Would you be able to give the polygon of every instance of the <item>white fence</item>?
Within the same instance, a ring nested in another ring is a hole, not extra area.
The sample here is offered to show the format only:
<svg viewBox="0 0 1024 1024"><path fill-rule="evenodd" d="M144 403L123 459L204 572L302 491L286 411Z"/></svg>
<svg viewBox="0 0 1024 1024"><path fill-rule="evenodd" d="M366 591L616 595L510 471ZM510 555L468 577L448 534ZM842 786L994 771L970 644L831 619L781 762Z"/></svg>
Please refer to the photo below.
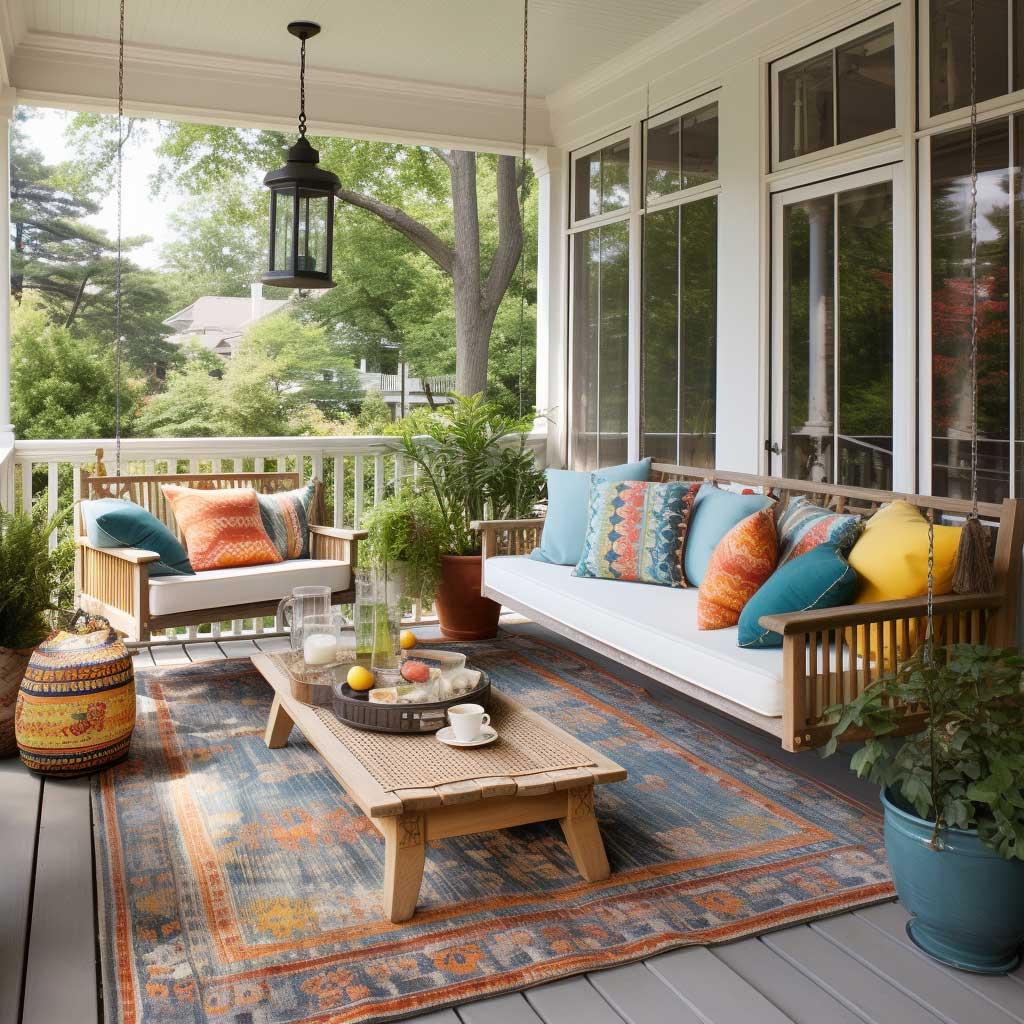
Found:
<svg viewBox="0 0 1024 1024"><path fill-rule="evenodd" d="M188 472L299 472L303 482L315 477L325 482L325 497L336 527L360 528L365 514L407 475L402 455L396 453L397 437L352 437L220 438L134 438L121 441L121 475L145 475ZM113 439L15 441L13 449L0 449L0 505L11 509L16 502L26 509L44 499L51 516L80 500L80 469L93 469L100 450L107 475L115 474L115 445ZM172 632L152 639L172 641L247 637L276 628L260 620L246 620ZM540 433L531 435L528 442L540 461L545 457L545 438ZM51 538L51 547L59 543L56 533ZM419 619L420 609L414 608L414 616Z"/></svg>

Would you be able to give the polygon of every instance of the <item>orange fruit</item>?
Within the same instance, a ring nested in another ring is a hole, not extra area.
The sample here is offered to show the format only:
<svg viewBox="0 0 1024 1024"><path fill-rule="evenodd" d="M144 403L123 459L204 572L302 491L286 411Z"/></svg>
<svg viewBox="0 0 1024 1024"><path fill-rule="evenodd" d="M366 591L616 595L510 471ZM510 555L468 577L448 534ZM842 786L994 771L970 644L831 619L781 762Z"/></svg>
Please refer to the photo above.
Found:
<svg viewBox="0 0 1024 1024"><path fill-rule="evenodd" d="M400 646L402 650L410 650L416 647L418 641L416 635L410 630L403 630L400 635Z"/></svg>
<svg viewBox="0 0 1024 1024"><path fill-rule="evenodd" d="M347 675L346 680L351 689L358 691L366 691L372 688L375 682L375 678L372 671L362 666L356 665L351 668Z"/></svg>

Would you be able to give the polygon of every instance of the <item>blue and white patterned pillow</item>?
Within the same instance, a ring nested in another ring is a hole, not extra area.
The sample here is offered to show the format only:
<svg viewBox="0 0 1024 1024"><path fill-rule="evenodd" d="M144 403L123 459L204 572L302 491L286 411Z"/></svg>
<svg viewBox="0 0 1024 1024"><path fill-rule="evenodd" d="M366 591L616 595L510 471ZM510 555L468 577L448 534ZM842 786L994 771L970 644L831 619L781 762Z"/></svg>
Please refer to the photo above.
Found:
<svg viewBox="0 0 1024 1024"><path fill-rule="evenodd" d="M675 587L684 586L682 563L682 545L689 508L690 485L682 482L654 483L638 481L594 482L590 491L588 528L582 554L573 574L578 577L600 578Z"/></svg>

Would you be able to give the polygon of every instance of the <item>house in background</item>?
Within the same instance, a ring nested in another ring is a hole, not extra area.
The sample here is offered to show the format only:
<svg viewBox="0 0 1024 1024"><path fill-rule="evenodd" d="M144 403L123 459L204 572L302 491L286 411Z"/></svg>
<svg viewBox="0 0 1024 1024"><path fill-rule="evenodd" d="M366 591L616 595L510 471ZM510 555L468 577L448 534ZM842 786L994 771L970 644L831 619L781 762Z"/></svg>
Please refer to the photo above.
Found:
<svg viewBox="0 0 1024 1024"><path fill-rule="evenodd" d="M203 296L165 320L164 324L175 332L167 339L176 345L183 345L193 339L225 360L232 357L246 329L258 321L282 309L288 300L264 298L262 284L253 283L250 297Z"/></svg>
<svg viewBox="0 0 1024 1024"><path fill-rule="evenodd" d="M415 407L426 405L435 406L450 403L450 393L455 389L455 374L424 377L409 376L408 364L399 361L396 373L368 371L366 359L361 359L359 367L359 377L363 392L378 391L389 407L393 420L402 417Z"/></svg>

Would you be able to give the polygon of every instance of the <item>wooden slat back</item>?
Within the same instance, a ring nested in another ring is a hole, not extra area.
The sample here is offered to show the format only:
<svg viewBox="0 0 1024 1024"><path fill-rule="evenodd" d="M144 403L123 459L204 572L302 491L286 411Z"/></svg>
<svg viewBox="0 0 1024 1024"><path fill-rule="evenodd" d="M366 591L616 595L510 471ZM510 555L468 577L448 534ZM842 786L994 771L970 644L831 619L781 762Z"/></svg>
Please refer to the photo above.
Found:
<svg viewBox="0 0 1024 1024"><path fill-rule="evenodd" d="M180 534L169 504L163 494L161 486L165 484L204 489L250 488L264 494L296 489L301 484L299 472L254 473L209 473L113 476L97 476L83 469L81 473L81 499L88 500L108 497L126 499L145 508L180 538ZM317 499L310 510L310 523L322 525L323 500ZM79 531L84 534L84 527L79 510Z"/></svg>

